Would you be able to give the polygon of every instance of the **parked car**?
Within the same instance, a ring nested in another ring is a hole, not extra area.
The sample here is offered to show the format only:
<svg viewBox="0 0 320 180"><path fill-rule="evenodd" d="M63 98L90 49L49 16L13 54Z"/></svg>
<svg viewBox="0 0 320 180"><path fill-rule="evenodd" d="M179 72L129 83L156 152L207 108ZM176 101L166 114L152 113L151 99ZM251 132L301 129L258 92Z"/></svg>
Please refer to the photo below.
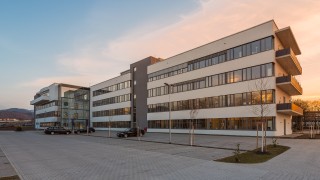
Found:
<svg viewBox="0 0 320 180"><path fill-rule="evenodd" d="M133 137L137 136L137 132L138 132L137 128L131 128L127 129L125 131L119 132L117 134L118 137L122 137L126 138L129 137ZM142 136L146 133L145 132L143 129L140 129L140 134L138 135Z"/></svg>
<svg viewBox="0 0 320 180"><path fill-rule="evenodd" d="M52 126L47 128L44 130L45 135L46 134L52 134L50 135L57 134L70 134L71 132L70 130L66 129L63 127L56 126Z"/></svg>
<svg viewBox="0 0 320 180"><path fill-rule="evenodd" d="M75 129L74 132L78 134L82 133L86 133L87 131L87 129L85 128L81 128L83 129ZM93 127L89 127L89 133L95 132L95 129Z"/></svg>

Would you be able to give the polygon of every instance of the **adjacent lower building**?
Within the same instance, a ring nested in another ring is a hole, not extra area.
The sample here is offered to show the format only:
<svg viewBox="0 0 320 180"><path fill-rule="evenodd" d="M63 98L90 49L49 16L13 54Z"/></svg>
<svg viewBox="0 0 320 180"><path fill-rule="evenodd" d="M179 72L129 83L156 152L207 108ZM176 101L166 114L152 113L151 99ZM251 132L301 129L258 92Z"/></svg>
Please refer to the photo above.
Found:
<svg viewBox="0 0 320 180"><path fill-rule="evenodd" d="M302 109L291 102L292 96L302 95L302 87L295 77L302 74L302 68L296 56L302 54L290 27L279 29L273 20L261 24L166 59L151 57L146 58L131 64L130 69L113 78L90 87L90 125L99 130L120 130L124 128L135 127L146 129L150 132L165 132L188 133L192 127L197 134L215 134L222 135L255 136L257 130L261 129L262 121L266 128L268 136L278 136L292 133L292 116L304 114ZM57 101L61 99L60 94L68 95L67 91L51 90L57 92L53 99L47 95L48 89L59 85L42 89L31 103L35 105L36 117L36 127L41 127L41 124L58 122L67 127L68 119L74 119L73 123L78 123L78 118L67 116L59 120L60 114L49 118L46 114L55 112L60 113L70 112L70 108L64 111L63 106L65 102L61 103L62 109L58 111L60 105Z"/></svg>
<svg viewBox="0 0 320 180"><path fill-rule="evenodd" d="M50 126L62 126L66 127L70 129L77 128L84 128L89 125L90 103L90 92L89 88L78 86L66 84L59 83L55 83L47 87L42 88L39 92L37 92L30 104L34 106L35 122L35 129L43 129Z"/></svg>

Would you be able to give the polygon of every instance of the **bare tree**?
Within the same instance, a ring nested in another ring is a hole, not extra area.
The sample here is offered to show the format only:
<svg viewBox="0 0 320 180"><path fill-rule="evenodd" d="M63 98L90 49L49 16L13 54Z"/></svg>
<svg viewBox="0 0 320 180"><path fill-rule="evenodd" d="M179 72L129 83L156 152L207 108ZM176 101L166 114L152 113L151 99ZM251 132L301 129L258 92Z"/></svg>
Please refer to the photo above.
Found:
<svg viewBox="0 0 320 180"><path fill-rule="evenodd" d="M261 127L261 137L262 141L261 148L261 152L265 152L267 151L266 146L266 137L267 123L266 118L271 111L271 108L269 102L268 104L268 99L267 95L266 90L270 89L269 86L269 79L267 78L263 78L261 79L255 80L255 81L254 85L250 86L249 84L249 90L254 93L252 96L252 102L254 102L254 105L250 106L251 108L251 112L256 115L260 117ZM259 127L257 122L256 124L257 133L256 142L256 146L258 149L258 131Z"/></svg>

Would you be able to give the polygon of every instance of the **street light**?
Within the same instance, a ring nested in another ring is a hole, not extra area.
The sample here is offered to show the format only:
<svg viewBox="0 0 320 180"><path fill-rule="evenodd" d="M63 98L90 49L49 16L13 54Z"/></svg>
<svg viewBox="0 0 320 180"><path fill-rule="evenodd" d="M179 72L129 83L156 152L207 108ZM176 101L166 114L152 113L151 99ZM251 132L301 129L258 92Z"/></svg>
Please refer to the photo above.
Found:
<svg viewBox="0 0 320 180"><path fill-rule="evenodd" d="M172 84L164 83L166 87L167 85L168 87L169 101L169 142L171 145L171 105L170 96L172 92L172 87L173 85Z"/></svg>

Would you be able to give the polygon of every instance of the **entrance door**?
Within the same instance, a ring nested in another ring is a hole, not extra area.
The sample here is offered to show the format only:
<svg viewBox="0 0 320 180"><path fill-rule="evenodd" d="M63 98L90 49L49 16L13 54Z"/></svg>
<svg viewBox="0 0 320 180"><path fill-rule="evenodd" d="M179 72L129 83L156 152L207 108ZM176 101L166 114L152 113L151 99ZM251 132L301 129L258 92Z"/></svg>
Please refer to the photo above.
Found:
<svg viewBox="0 0 320 180"><path fill-rule="evenodd" d="M286 135L286 119L284 119L284 135Z"/></svg>

